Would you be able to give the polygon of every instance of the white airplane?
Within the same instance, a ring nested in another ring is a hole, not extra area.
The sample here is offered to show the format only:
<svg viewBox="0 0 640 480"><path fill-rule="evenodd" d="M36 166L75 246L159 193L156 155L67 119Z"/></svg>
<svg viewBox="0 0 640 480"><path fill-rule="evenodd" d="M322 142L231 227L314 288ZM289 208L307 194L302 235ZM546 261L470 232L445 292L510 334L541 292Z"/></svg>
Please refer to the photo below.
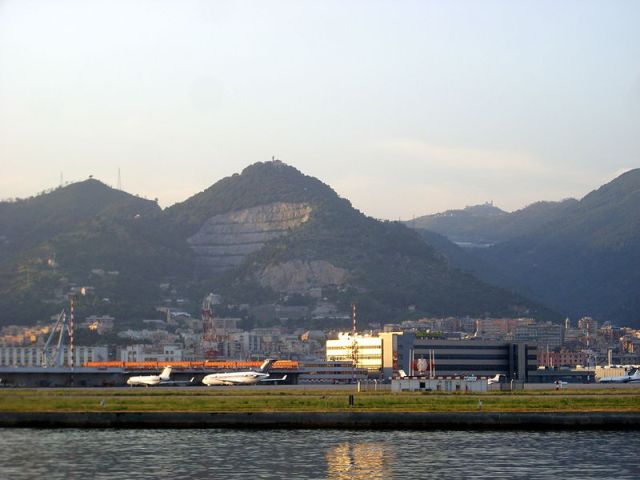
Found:
<svg viewBox="0 0 640 480"><path fill-rule="evenodd" d="M194 377L189 381L174 381L170 380L172 368L171 366L165 367L160 375L152 375L134 376L129 378L126 383L131 386L137 386L135 385L150 387L148 386L167 385L186 385L194 382Z"/></svg>
<svg viewBox="0 0 640 480"><path fill-rule="evenodd" d="M244 371L220 373L215 373L207 375L203 378L202 383L208 386L233 385L250 385L260 383L258 382L282 381L286 379L286 375L281 378L270 379L268 371L274 362L272 359L266 359L257 371L250 370L248 371Z"/></svg>
<svg viewBox="0 0 640 480"><path fill-rule="evenodd" d="M493 377L488 379L488 385L494 384L496 383L500 383L501 379L504 376L501 374L497 374Z"/></svg>
<svg viewBox="0 0 640 480"><path fill-rule="evenodd" d="M604 377L600 378L599 383L623 383L636 382L640 382L640 369L635 369L635 370L626 375L621 376L609 377Z"/></svg>

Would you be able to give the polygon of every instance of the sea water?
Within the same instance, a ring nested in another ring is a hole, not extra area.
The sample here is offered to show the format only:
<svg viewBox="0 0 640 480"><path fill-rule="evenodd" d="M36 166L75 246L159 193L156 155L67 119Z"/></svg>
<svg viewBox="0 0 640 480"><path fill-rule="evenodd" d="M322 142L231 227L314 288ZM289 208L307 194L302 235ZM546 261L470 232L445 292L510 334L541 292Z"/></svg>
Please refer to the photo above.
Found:
<svg viewBox="0 0 640 480"><path fill-rule="evenodd" d="M43 478L50 479L111 479L115 478L202 479L330 479L499 478L525 478L640 479L640 432L610 431L396 431L195 429L191 430L151 429L0 429L0 478L10 480Z"/></svg>

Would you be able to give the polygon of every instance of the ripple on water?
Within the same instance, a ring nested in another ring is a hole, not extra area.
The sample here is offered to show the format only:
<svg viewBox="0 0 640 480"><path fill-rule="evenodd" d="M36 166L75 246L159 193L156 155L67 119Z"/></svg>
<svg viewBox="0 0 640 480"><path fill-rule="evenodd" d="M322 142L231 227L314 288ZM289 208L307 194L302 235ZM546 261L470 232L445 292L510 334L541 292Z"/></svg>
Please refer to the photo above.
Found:
<svg viewBox="0 0 640 480"><path fill-rule="evenodd" d="M180 478L207 479L213 478L304 479L327 478L339 479L438 478L531 478L640 479L640 432L553 432L411 431L277 430L75 430L3 429L0 438L0 478L16 480L42 477L47 479Z"/></svg>

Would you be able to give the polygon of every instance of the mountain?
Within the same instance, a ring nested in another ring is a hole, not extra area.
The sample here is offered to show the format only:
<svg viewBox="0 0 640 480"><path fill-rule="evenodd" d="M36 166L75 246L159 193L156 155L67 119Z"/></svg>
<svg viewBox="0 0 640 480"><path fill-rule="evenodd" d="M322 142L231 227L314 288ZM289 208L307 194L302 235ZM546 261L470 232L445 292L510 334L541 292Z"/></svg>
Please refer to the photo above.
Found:
<svg viewBox="0 0 640 480"><path fill-rule="evenodd" d="M640 168L628 172L587 195L578 202L574 202L564 211L556 212L557 216L532 231L477 252L482 259L500 270L519 290L573 318L588 315L602 321L640 326L640 296L637 289L640 284L640 175Z"/></svg>
<svg viewBox="0 0 640 480"><path fill-rule="evenodd" d="M475 248L469 248L458 245L439 233L423 229L415 229L424 241L439 254L444 257L451 266L459 270L469 273L487 283L493 285L502 286L508 290L512 290L511 284L512 280L490 262L478 255Z"/></svg>
<svg viewBox="0 0 640 480"><path fill-rule="evenodd" d="M190 269L183 269L183 260L189 253L188 249L166 245L156 226L161 210L156 203L111 188L96 180L91 179L24 200L0 203L0 240L2 244L0 259L0 324L15 323L29 324L47 318L61 309L66 304L66 293L75 286L94 285L98 294L79 303L79 314L92 313L117 315L122 318L154 311L148 298L158 298L156 277L167 277L173 268L186 274Z"/></svg>
<svg viewBox="0 0 640 480"><path fill-rule="evenodd" d="M561 218L578 204L576 199L568 199L560 202L538 202L511 213L506 212L490 204L486 204L467 207L462 210L452 210L437 214L420 217L406 223L409 227L434 231L463 246L485 246L495 244L533 232L548 222Z"/></svg>
<svg viewBox="0 0 640 480"><path fill-rule="evenodd" d="M247 292L267 298L269 294L306 295L314 289L322 288L323 296L345 308L354 300L359 301L361 315L371 321L405 317L409 307L422 314L445 315L483 315L488 312L499 316L537 309L539 313L548 311L506 291L491 287L454 268L433 249L423 243L416 233L396 222L381 222L365 216L318 179L304 175L294 168L277 161L254 164L239 174L222 180L203 192L167 210L166 215L188 235L186 240L196 255L200 276L208 274L217 289L237 301L248 301Z"/></svg>
<svg viewBox="0 0 640 480"><path fill-rule="evenodd" d="M313 306L318 295L347 312L352 301L358 301L361 321L390 321L412 315L523 315L554 317L551 311L516 294L489 285L460 270L421 239L416 232L396 222L380 222L362 214L322 182L278 161L254 164L186 200L162 211L153 203L111 189L95 181L69 186L27 201L47 205L47 217L34 216L37 208L16 210L16 205L0 204L1 236L7 245L0 267L0 320L1 324L35 321L53 313L64 304L64 293L74 285L94 286L92 297L83 300L83 313L110 314L131 323L153 313L157 304L179 305L197 315L200 299L210 290L222 294L228 302L257 304L280 301ZM18 238L30 240L22 247L17 247Z"/></svg>
<svg viewBox="0 0 640 480"><path fill-rule="evenodd" d="M154 215L161 211L156 203L113 189L94 179L84 181L72 184L64 188L58 188L49 193L11 202L0 202L0 260L33 247L46 240L68 231L77 225L100 218L121 219L129 218L135 215Z"/></svg>
<svg viewBox="0 0 640 480"><path fill-rule="evenodd" d="M492 230L486 227L490 224L494 224L509 214L489 203L479 205L468 206L460 210L449 210L438 214L422 216L406 222L408 226L415 229L432 231L445 236L454 242L464 244L482 244L487 243L487 238L492 238Z"/></svg>

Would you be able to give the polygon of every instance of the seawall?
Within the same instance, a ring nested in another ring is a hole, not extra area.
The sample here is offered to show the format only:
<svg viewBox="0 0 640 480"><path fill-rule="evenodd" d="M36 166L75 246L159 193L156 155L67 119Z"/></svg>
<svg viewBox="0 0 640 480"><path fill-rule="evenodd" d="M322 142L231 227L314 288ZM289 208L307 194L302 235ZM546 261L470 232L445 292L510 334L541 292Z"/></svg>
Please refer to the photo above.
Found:
<svg viewBox="0 0 640 480"><path fill-rule="evenodd" d="M196 412L90 412L82 413L36 412L26 413L0 412L0 427L10 428L190 428L307 429L377 429L400 430L467 429L523 429L534 430L591 429L640 430L640 412L472 412L450 413L418 412L337 412L331 413L309 412L272 412L218 413Z"/></svg>

